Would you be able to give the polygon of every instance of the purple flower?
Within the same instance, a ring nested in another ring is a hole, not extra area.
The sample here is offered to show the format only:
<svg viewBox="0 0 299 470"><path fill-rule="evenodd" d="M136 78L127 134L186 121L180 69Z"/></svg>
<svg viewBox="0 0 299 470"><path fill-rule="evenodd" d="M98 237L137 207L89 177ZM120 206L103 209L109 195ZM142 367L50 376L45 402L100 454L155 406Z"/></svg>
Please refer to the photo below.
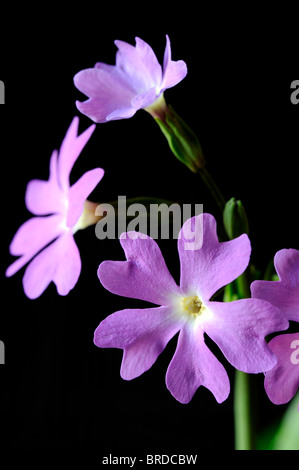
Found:
<svg viewBox="0 0 299 470"><path fill-rule="evenodd" d="M87 225L86 220L85 207L88 211L90 202L85 200L102 178L104 173L103 169L99 168L88 171L74 184L70 186L69 175L75 162L95 129L95 125L90 126L85 132L77 136L79 120L76 116L72 122L61 145L59 153L54 149L50 161L50 173L48 181L36 180L30 181L26 190L25 201L27 209L36 216L25 222L17 231L10 245L10 254L20 257L11 264L6 271L6 276L12 276L27 263L32 260L26 269L23 279L23 285L25 294L32 299L39 297L52 281L56 284L58 293L62 295L67 295L77 282L81 269L81 263L79 251L73 237L74 233Z"/></svg>
<svg viewBox="0 0 299 470"><path fill-rule="evenodd" d="M98 275L104 287L113 293L150 302L159 306L140 309L126 309L114 313L101 322L95 332L94 341L98 347L119 348L124 350L121 368L122 379L130 380L140 375L152 366L171 338L179 332L177 347L166 374L166 384L173 396L182 403L188 403L201 385L209 389L214 395L218 402L222 402L229 396L230 386L228 376L224 368L205 343L205 333L216 343L228 361L236 368L249 373L258 373L272 368L276 363L276 358L267 345L264 337L272 332L288 328L288 322L276 307L265 301L256 299L246 299L225 303L210 300L212 296L221 288L236 279L246 268L249 262L251 249L250 242L246 234L227 242L219 243L217 235L215 218L209 214L202 214L187 221L182 228L178 240L178 249L181 267L180 286L176 284L169 272L159 248L154 240L142 234L140 239L137 232L128 232L119 238L128 261L105 261L99 266Z"/></svg>
<svg viewBox="0 0 299 470"><path fill-rule="evenodd" d="M265 374L265 381L264 383L266 392L271 402L277 405L284 404L290 401L294 396L299 388L299 333L295 333L293 334L289 334L279 335L275 337L269 342L269 346L278 359L277 365Z"/></svg>
<svg viewBox="0 0 299 470"><path fill-rule="evenodd" d="M282 249L275 254L274 261L274 265L279 278L279 281L254 281L251 286L252 297L265 300L270 302L281 310L287 320L299 322L299 251L295 249ZM299 353L291 349L299 346L299 333L275 336L269 343L269 346L278 359L277 365L265 374L265 390L271 401L275 404L282 404L288 402L295 394L299 386Z"/></svg>
<svg viewBox="0 0 299 470"><path fill-rule="evenodd" d="M187 74L187 68L184 61L172 61L171 56L170 38L166 35L166 46L164 56L163 69L159 63L155 54L150 46L137 36L135 47L123 41L115 41L118 51L116 55L116 65L110 65L103 63L96 63L94 68L85 69L76 74L74 78L74 85L90 99L84 102L76 102L78 110L97 123L132 117L140 109L155 106L165 90L178 84Z"/></svg>
<svg viewBox="0 0 299 470"><path fill-rule="evenodd" d="M252 297L262 299L269 301L280 309L288 320L299 322L299 251L294 249L282 249L276 253L274 260L274 264L280 281L254 281L251 285Z"/></svg>

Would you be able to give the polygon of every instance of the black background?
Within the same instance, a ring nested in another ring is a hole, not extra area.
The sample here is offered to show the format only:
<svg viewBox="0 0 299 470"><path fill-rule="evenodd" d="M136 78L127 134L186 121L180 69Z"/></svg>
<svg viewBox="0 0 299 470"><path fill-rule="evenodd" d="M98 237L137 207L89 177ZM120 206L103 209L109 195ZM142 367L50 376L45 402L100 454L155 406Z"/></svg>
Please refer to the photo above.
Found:
<svg viewBox="0 0 299 470"><path fill-rule="evenodd" d="M0 107L2 226L2 304L0 320L0 338L5 344L6 364L0 368L0 396L1 442L4 448L15 450L85 452L96 457L99 463L104 455L133 455L149 453L201 453L214 450L232 450L234 445L233 412L233 394L220 406L209 391L201 387L187 406L176 402L165 387L165 373L177 343L174 337L152 368L141 377L130 382L123 381L119 375L122 352L118 350L102 350L93 345L93 332L101 320L118 309L141 306L142 302L113 296L101 286L96 273L98 265L105 259L125 259L118 240L97 240L93 226L75 235L82 259L82 271L78 283L67 297L59 297L53 284L35 301L27 299L22 290L23 270L10 279L4 278L5 269L13 260L8 251L9 244L18 227L31 216L23 205L27 182L34 178L47 179L49 159L53 149L58 148L74 115L80 116L80 133L92 123L77 111L74 100L85 98L73 85L73 75L98 61L114 63L116 48L113 42L117 38L133 43L136 35L152 45L161 63L165 45L165 33L170 35L173 59L184 59L188 67L188 75L180 84L165 92L165 98L188 123L199 136L209 169L228 199L234 196L242 200L249 216L253 263L262 269L280 248L298 248L298 133L299 107L290 103L290 83L298 77L292 39L282 41L277 29L255 19L245 25L243 15L236 21L214 23L214 17L202 17L196 26L182 28L179 24L156 20L152 29L143 29L140 21L123 30L103 14L91 19L92 11L73 20L61 19L58 10L54 20L48 22L46 9L35 22L31 16L17 26L12 22L4 42L0 78L5 82L6 104ZM154 120L145 111L139 111L132 119L99 124L75 165L71 177L74 182L86 171L98 166L104 168L105 176L89 199L100 202L115 200L119 196L155 196L191 204L204 203L204 210L218 217L217 210L201 180L175 159ZM255 411L259 430L274 422L286 408L271 405L263 390L263 376L256 377L258 401ZM179 267L175 241L160 240L159 244L174 278L178 281ZM228 370L233 391L234 371L219 352L215 352Z"/></svg>

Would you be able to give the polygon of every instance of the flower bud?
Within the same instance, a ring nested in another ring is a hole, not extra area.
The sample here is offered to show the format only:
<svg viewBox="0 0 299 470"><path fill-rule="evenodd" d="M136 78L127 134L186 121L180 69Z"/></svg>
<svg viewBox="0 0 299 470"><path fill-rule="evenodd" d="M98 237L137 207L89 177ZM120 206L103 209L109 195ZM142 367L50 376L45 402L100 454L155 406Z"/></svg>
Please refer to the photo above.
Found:
<svg viewBox="0 0 299 470"><path fill-rule="evenodd" d="M241 201L234 198L231 198L226 204L224 209L223 216L223 221L226 232L229 238L233 239L239 236L244 233L249 234L249 226L247 216L244 208Z"/></svg>

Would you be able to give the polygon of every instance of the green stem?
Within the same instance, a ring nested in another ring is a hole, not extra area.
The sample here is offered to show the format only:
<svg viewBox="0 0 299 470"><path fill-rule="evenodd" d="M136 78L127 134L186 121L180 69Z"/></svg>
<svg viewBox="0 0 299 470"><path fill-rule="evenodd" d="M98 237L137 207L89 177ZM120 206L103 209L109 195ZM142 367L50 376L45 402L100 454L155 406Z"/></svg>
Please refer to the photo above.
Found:
<svg viewBox="0 0 299 470"><path fill-rule="evenodd" d="M253 420L253 416L251 412L251 404L250 375L240 371L236 370L235 378L234 399L234 414L235 436L235 450L254 450L254 445Z"/></svg>
<svg viewBox="0 0 299 470"><path fill-rule="evenodd" d="M215 201L222 215L226 202L226 201L221 191L215 181L210 174L207 169L205 165L204 167L199 170L198 172L209 190Z"/></svg>
<svg viewBox="0 0 299 470"><path fill-rule="evenodd" d="M248 277L248 270L247 270L235 280L237 292L238 294L238 299L250 298L251 296Z"/></svg>
<svg viewBox="0 0 299 470"><path fill-rule="evenodd" d="M255 446L254 439L253 412L252 414L253 405L252 388L252 376L236 369L235 375L234 394L234 419L235 441L235 450L253 450ZM246 270L242 275L237 278L231 285L226 287L226 294L225 301L231 301L236 299L241 299L250 297L250 292L248 274Z"/></svg>

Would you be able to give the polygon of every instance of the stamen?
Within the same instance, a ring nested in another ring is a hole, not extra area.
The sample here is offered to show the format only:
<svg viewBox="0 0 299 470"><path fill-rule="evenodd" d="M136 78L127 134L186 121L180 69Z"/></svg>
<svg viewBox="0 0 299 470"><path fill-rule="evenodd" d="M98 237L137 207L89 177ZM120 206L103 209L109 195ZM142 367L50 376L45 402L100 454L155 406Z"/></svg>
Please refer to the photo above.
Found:
<svg viewBox="0 0 299 470"><path fill-rule="evenodd" d="M193 297L187 297L183 298L182 304L185 311L189 314L193 316L197 316L201 314L203 309L202 303L200 299L196 296L191 296Z"/></svg>

